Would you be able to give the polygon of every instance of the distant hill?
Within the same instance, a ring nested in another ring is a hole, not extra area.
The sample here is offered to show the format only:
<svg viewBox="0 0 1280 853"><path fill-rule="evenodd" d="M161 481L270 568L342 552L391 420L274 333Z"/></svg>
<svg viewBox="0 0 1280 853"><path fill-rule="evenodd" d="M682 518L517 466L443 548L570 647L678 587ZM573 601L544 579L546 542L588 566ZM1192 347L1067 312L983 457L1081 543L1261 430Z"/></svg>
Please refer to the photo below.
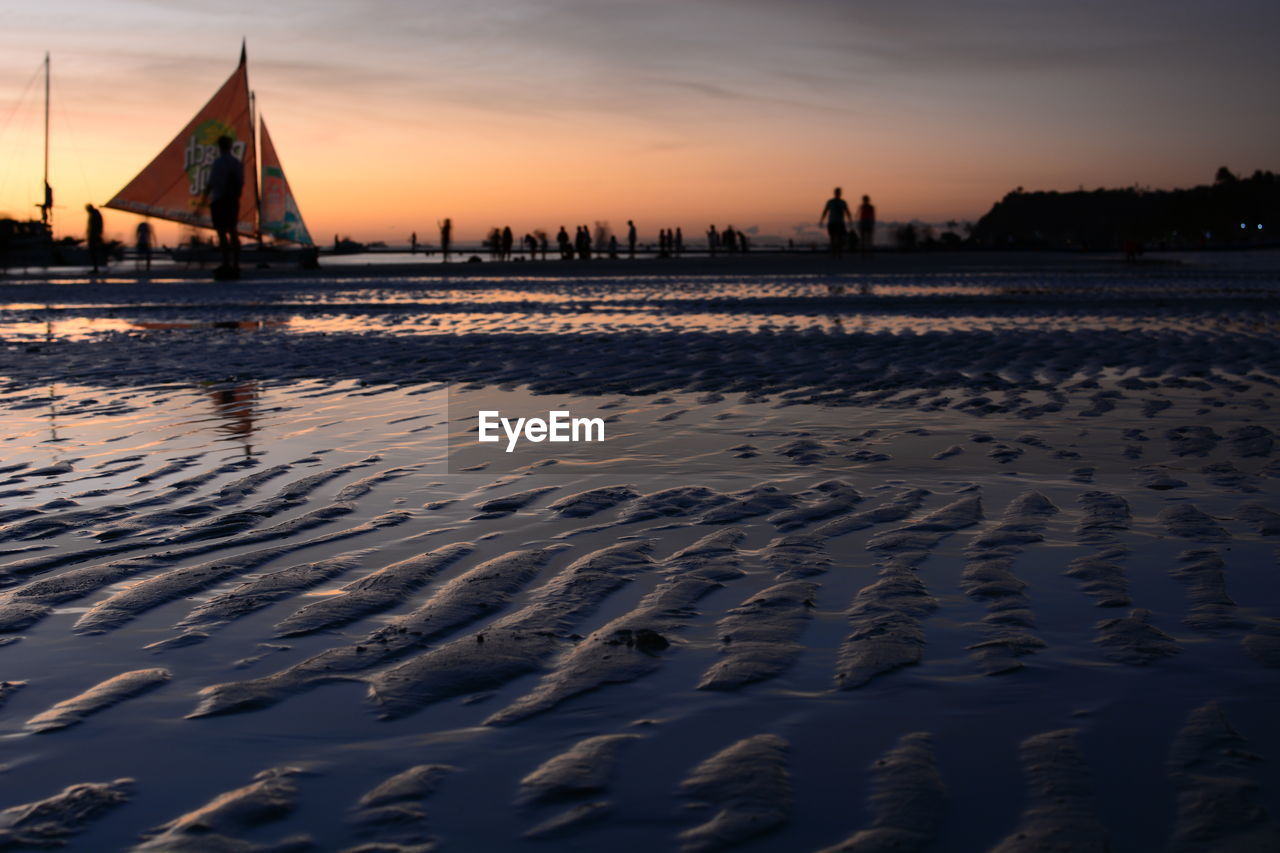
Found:
<svg viewBox="0 0 1280 853"><path fill-rule="evenodd" d="M1025 192L1021 187L1005 196L976 225L971 238L976 245L994 248L1031 248L1115 250L1134 240L1148 248L1189 248L1271 244L1280 243L1280 179L1270 171L1258 171L1248 178L1238 178L1224 166L1218 170L1214 183L1186 189L1156 190L1135 188L1066 192Z"/></svg>

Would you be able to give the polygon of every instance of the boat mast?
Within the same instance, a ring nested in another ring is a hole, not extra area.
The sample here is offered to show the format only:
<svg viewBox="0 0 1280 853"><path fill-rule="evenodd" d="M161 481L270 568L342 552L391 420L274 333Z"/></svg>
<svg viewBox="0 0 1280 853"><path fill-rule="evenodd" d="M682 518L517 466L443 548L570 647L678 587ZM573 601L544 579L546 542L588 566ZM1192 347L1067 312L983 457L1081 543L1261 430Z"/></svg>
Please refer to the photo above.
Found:
<svg viewBox="0 0 1280 853"><path fill-rule="evenodd" d="M256 93L250 88L248 94L250 126L250 149L254 156L255 168L260 168L259 163L258 140L256 106ZM255 179L255 234L258 246L262 248L261 211L261 199L259 181ZM247 38L242 37L242 48L240 62L241 66L247 66ZM246 71L245 79L246 87L248 87L248 79Z"/></svg>
<svg viewBox="0 0 1280 853"><path fill-rule="evenodd" d="M261 154L259 150L258 118L256 108L256 92L250 90L249 96L251 145L254 156L255 167L261 171ZM255 181L255 206L256 218L255 223L257 244L259 249L263 248L262 219L262 205L260 181Z"/></svg>
<svg viewBox="0 0 1280 853"><path fill-rule="evenodd" d="M44 193L41 208L42 221L47 227L52 201L52 192L49 183L49 132L50 110L50 55L47 51L44 59L45 73L44 133L44 168L43 177Z"/></svg>

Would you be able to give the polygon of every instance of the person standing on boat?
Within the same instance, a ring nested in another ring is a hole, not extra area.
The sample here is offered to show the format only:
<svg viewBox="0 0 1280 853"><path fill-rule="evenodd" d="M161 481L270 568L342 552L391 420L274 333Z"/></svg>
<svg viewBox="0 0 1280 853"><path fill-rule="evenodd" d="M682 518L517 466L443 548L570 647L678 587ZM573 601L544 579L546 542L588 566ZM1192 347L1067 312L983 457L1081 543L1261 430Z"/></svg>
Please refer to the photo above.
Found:
<svg viewBox="0 0 1280 853"><path fill-rule="evenodd" d="M238 232L238 216L244 181L243 163L232 152L233 139L224 135L216 140L221 155L213 162L203 196L203 202L208 204L213 226L217 233L223 263L215 272L215 278L239 278L240 246Z"/></svg>
<svg viewBox="0 0 1280 853"><path fill-rule="evenodd" d="M819 220L819 225L826 221L830 242L831 251L836 258L842 257L848 237L848 225L852 223L852 215L847 204L842 197L842 191L841 187L835 187L833 197L825 205Z"/></svg>
<svg viewBox="0 0 1280 853"><path fill-rule="evenodd" d="M103 250L103 234L104 228L102 214L91 203L87 203L85 207L87 214L87 241L93 273L97 274L100 269L100 264L105 265L105 260Z"/></svg>

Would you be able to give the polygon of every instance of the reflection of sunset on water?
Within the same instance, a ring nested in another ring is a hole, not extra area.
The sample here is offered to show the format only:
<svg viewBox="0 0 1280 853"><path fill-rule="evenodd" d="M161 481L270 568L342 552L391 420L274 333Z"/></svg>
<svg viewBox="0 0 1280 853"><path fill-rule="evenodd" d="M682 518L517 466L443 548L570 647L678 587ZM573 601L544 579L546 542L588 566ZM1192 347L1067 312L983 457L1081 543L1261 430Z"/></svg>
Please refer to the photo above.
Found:
<svg viewBox="0 0 1280 853"><path fill-rule="evenodd" d="M1189 333L1204 329L1243 335L1272 333L1278 320L1268 305L1275 286L1257 278L1230 279L1172 275L1125 278L987 274L973 276L896 274L851 277L809 276L689 279L634 277L611 279L473 279L463 283L435 278L398 279L393 287L379 281L273 282L230 293L214 307L193 290L176 304L147 300L0 304L0 337L15 342L42 340L82 341L110 335L180 335L212 330L235 334L383 334L405 336L529 334L596 334L693 331L743 333L816 330L826 333L924 334L1015 329L1066 331L1097 329ZM1261 302L1246 308L1231 303L1207 310L1206 303L1223 296Z"/></svg>

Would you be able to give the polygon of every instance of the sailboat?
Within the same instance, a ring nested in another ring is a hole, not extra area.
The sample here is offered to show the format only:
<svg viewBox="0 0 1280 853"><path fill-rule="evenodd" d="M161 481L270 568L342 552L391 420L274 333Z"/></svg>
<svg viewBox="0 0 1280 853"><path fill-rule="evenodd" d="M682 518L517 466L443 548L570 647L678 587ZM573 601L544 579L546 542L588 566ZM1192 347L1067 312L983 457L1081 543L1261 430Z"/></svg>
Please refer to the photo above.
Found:
<svg viewBox="0 0 1280 853"><path fill-rule="evenodd" d="M232 152L244 165L245 180L237 222L238 234L261 241L265 237L306 247L314 247L262 116L254 116L254 96L249 87L246 50L243 44L238 67L207 103L163 150L131 181L107 203L106 207L203 228L213 229L209 208L201 204L214 160L219 156L217 139L225 135L232 139Z"/></svg>
<svg viewBox="0 0 1280 853"><path fill-rule="evenodd" d="M46 51L43 62L44 82L43 200L38 206L41 218L22 221L0 217L0 273L6 272L10 266L37 266L48 267L56 260L50 218L53 207L53 193L49 180L49 141L51 68L50 55Z"/></svg>

